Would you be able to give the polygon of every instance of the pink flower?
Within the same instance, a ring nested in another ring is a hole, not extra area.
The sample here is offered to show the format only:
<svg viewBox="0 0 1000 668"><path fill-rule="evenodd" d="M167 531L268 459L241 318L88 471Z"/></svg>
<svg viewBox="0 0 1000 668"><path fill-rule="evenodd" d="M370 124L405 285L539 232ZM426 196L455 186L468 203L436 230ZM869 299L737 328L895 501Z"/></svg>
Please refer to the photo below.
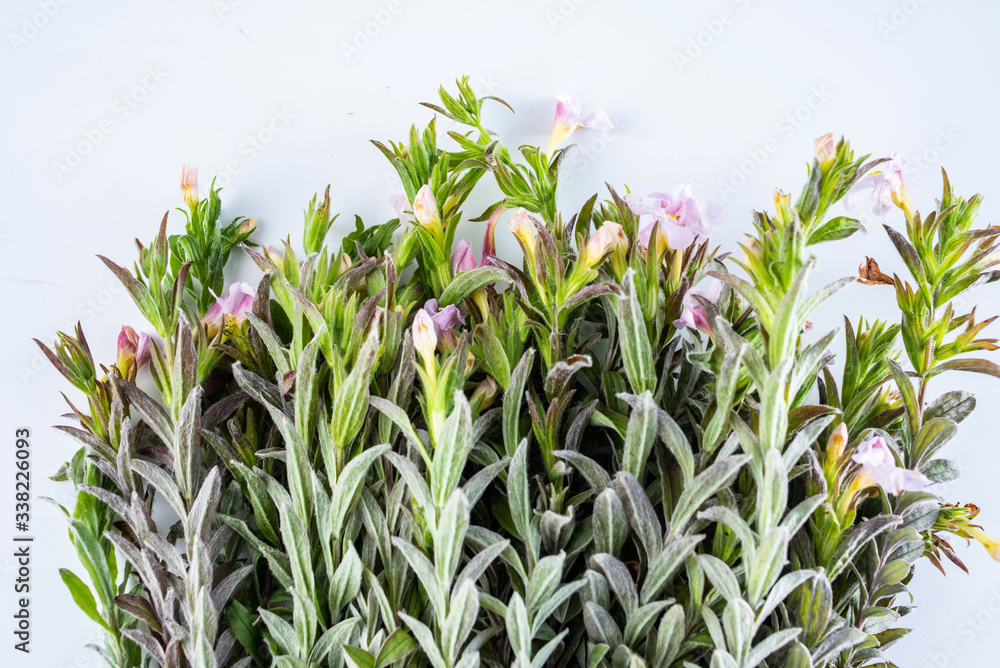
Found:
<svg viewBox="0 0 1000 668"><path fill-rule="evenodd" d="M597 110L584 114L580 104L576 99L561 95L557 97L557 104L555 118L546 153L551 156L559 143L577 130L584 128L597 130L603 132L611 130L614 126L610 119L603 111Z"/></svg>
<svg viewBox="0 0 1000 668"><path fill-rule="evenodd" d="M465 320L461 313L455 305L450 305L440 310L437 299L430 299L426 301L422 310L427 312L434 324L435 332L439 338L449 333L459 324L464 324Z"/></svg>
<svg viewBox="0 0 1000 668"><path fill-rule="evenodd" d="M706 292L696 288L688 290L682 301L683 309L681 317L674 321L673 325L679 330L691 326L711 336L713 334L705 307L694 297L699 296L713 303L717 301L722 291L723 285L721 281L713 278Z"/></svg>
<svg viewBox="0 0 1000 668"><path fill-rule="evenodd" d="M234 283L230 286L228 297L218 297L216 302L202 319L202 323L206 326L209 336L215 336L221 329L227 317L234 318L238 323L246 319L246 312L251 311L256 291L249 285L245 283Z"/></svg>
<svg viewBox="0 0 1000 668"><path fill-rule="evenodd" d="M852 186L845 199L845 209L851 212L855 208L858 195L864 190L872 189L869 205L871 211L874 215L883 216L889 211L898 198L906 198L902 174L904 166L900 154L893 152L889 160L879 165L877 170L861 178Z"/></svg>
<svg viewBox="0 0 1000 668"><path fill-rule="evenodd" d="M401 194L396 194L388 200L395 210L400 223L405 224L414 222L414 219L411 213L411 207L405 195Z"/></svg>
<svg viewBox="0 0 1000 668"><path fill-rule="evenodd" d="M589 239L579 258L582 265L590 269L596 268L612 253L619 249L627 250L628 240L621 225L610 221L604 221L601 226Z"/></svg>
<svg viewBox="0 0 1000 668"><path fill-rule="evenodd" d="M834 137L834 133L827 133L814 140L816 156L821 164L824 164L835 158L837 142Z"/></svg>
<svg viewBox="0 0 1000 668"><path fill-rule="evenodd" d="M919 491L932 482L919 472L898 467L895 462L895 458L890 447L882 436L874 436L862 442L851 459L862 466L858 477L870 478L888 493L898 495L905 491Z"/></svg>
<svg viewBox="0 0 1000 668"><path fill-rule="evenodd" d="M451 254L452 271L455 274L477 268L479 264L476 259L472 250L470 242L466 239L461 239L456 245Z"/></svg>
<svg viewBox="0 0 1000 668"><path fill-rule="evenodd" d="M654 226L665 239L667 246L673 249L684 249L696 241L706 240L726 219L727 213L721 205L711 202L701 201L693 197L691 190L691 181L686 181L673 190L673 194L659 193L650 193L648 204L633 194L626 195L626 201L631 211L637 215L651 215L652 219L639 229L639 243L642 248L648 247Z"/></svg>
<svg viewBox="0 0 1000 668"><path fill-rule="evenodd" d="M183 197L188 206L192 208L197 205L199 200L198 195L198 173L197 169L186 164L182 168L180 182Z"/></svg>
<svg viewBox="0 0 1000 668"><path fill-rule="evenodd" d="M137 369L141 368L150 360L150 336L145 332L136 332L131 326L123 326L117 339L117 359L116 366L123 375L127 375L134 363Z"/></svg>

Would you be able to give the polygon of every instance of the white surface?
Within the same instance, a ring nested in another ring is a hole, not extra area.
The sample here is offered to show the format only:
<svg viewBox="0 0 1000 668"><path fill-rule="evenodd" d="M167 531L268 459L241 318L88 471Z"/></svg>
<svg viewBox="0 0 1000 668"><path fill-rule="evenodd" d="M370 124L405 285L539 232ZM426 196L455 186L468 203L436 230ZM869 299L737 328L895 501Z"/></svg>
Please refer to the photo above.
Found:
<svg viewBox="0 0 1000 668"><path fill-rule="evenodd" d="M995 220L1000 194L996 190L998 49L995 36L1000 7L990 2L901 1L810 3L719 0L700 3L613 3L606 0L549 0L537 3L368 0L342 8L329 3L217 0L167 2L6 0L0 13L4 176L0 184L0 283L4 291L0 442L0 656L19 666L95 666L95 655L81 649L93 634L91 623L76 609L55 571L75 560L57 511L34 500L35 559L33 566L34 651L28 658L11 650L13 561L8 556L14 428L33 428L35 494L67 500L67 488L45 480L76 447L50 427L65 408L57 392L67 386L43 361L29 337L51 341L56 331L81 318L96 355L109 361L120 324L137 322L138 312L93 254L131 263L134 238L151 239L163 212L180 204L177 177L181 163L191 162L207 175L231 172L223 197L226 216L256 215L266 241L301 237L301 211L314 192L333 182L334 209L380 223L391 216L392 170L367 138L401 138L411 123L431 117L417 102L435 100L436 87L468 72L478 87L509 100L518 115L494 108L488 121L510 144L545 142L557 93L568 93L608 112L620 129L607 141L589 133L576 136L582 147L568 165L562 203L569 211L608 181L645 193L693 178L696 195L722 200L718 185L740 170L754 173L724 201L731 217L718 239L731 247L748 228L751 208L769 207L773 186L798 193L815 136L830 131L846 134L860 151L884 155L893 150L924 162L909 176L910 189L923 209L937 193L942 162L961 193L985 192L984 219ZM922 561L913 588L919 609L905 621L918 629L891 654L906 667L996 666L1000 623L1000 567L977 546L959 549L973 576L951 570L947 580ZM997 429L989 420L1000 411L997 380L968 376L950 381L978 392L983 409L967 422L947 454L967 466L967 474L947 492L954 501L980 503L986 529L1000 534ZM865 254L876 256L887 271L899 267L876 220L869 233L823 258L822 280L852 273ZM818 330L839 325L838 308L856 316L895 313L890 290L857 286L838 299L818 322ZM98 128L105 137L70 172L58 177L54 166ZM996 288L976 293L983 317L1000 311ZM273 123L277 131L259 151L245 143ZM766 145L773 150L758 168L747 162ZM689 63L677 63L692 42L703 44ZM243 263L246 278L258 274ZM500 250L514 248L505 236Z"/></svg>

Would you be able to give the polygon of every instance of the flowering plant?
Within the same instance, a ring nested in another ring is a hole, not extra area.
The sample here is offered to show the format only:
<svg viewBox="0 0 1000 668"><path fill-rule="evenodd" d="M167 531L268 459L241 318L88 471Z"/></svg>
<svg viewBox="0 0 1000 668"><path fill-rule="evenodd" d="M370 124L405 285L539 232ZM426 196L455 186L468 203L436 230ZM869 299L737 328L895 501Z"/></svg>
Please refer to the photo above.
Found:
<svg viewBox="0 0 1000 668"><path fill-rule="evenodd" d="M973 523L979 508L948 503L932 487L958 477L958 465L940 455L976 404L968 391L930 395L931 380L948 371L1000 374L998 365L971 355L996 348L973 311L960 314L958 297L997 277L996 228L975 226L980 197L958 197L945 176L942 198L930 213L919 214L903 183L899 160L857 158L846 140L822 136L800 197L776 192L773 211L758 211L738 254L720 253L709 241L726 212L696 197L690 183L644 198L610 189L568 214L556 205L563 141L576 130L610 128L610 119L561 97L549 147L510 149L483 125L483 104L464 79L430 108L461 127L442 148L434 121L402 142L376 143L403 181L393 221L356 228L337 246L326 241L333 224L329 189L306 209L302 248L255 248L253 218L222 225L217 188L200 200L195 170L182 174L186 227L168 236L167 217L131 271L106 258L148 321L149 335L123 327L116 363L97 366L81 328L41 349L87 401L61 429L82 445L56 476L76 487L76 507L63 509L85 576L60 571L77 604L103 631L102 657L112 667L384 666L817 667L892 666L885 650L906 635L907 582L923 556L943 571L945 558L965 569L949 539L977 540L999 559L998 542ZM861 207L868 187L876 214L900 210L906 227L885 226L910 275L887 276L870 257L856 276L813 290L814 245L841 241L861 229L857 219L826 214L841 198ZM881 320L844 321L845 360L835 366L829 349L839 333L812 334L810 316L832 293L894 288L900 312ZM455 235L469 194L485 178L504 196L473 222L485 222L481 254ZM224 295L226 261L234 248L249 255L263 273L256 286L235 282ZM507 227L524 253L514 264L497 257L495 239Z"/></svg>

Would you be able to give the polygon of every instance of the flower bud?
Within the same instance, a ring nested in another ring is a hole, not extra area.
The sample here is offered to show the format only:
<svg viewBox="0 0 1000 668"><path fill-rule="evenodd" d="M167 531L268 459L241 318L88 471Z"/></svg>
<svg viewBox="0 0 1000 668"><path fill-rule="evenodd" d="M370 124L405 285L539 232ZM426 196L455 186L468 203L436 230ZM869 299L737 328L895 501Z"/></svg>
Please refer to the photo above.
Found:
<svg viewBox="0 0 1000 668"><path fill-rule="evenodd" d="M414 347L426 362L432 359L435 353L437 345L437 339L434 323L426 310L420 308L415 315L412 327L412 334Z"/></svg>
<svg viewBox="0 0 1000 668"><path fill-rule="evenodd" d="M440 217L436 201L429 185L424 185L418 191L412 207L414 217L419 225L426 228L434 228L440 225Z"/></svg>
<svg viewBox="0 0 1000 668"><path fill-rule="evenodd" d="M534 261L536 237L535 236L535 228L531 217L525 209L518 209L515 215L507 224L519 242L526 257L532 262Z"/></svg>
<svg viewBox="0 0 1000 668"><path fill-rule="evenodd" d="M814 140L816 156L822 166L836 158L836 147L837 143L833 133L827 133Z"/></svg>
<svg viewBox="0 0 1000 668"><path fill-rule="evenodd" d="M198 192L198 174L197 169L186 164L182 167L180 183L183 197L187 205L192 209L196 207L199 201Z"/></svg>
<svg viewBox="0 0 1000 668"><path fill-rule="evenodd" d="M253 216L242 221L237 231L240 236L248 236L256 230L257 224L256 220Z"/></svg>
<svg viewBox="0 0 1000 668"><path fill-rule="evenodd" d="M583 266L592 269L600 265L611 253L620 248L627 248L627 239L623 229L619 224L606 220L602 225L588 241L580 257L580 261Z"/></svg>

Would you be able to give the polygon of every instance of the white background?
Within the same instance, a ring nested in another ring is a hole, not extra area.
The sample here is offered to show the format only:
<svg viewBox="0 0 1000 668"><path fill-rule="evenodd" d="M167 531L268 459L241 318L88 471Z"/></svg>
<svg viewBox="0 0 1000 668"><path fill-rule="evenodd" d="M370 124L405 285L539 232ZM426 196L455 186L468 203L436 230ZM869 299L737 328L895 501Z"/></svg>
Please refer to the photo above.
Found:
<svg viewBox="0 0 1000 668"><path fill-rule="evenodd" d="M751 209L769 207L774 186L798 193L815 137L828 131L847 134L859 151L884 155L896 150L913 161L908 181L919 207L927 210L938 191L943 163L962 194L985 193L984 219L995 220L1000 194L996 192L998 49L995 36L1000 10L993 2L885 1L822 3L740 1L630 3L601 0L517 2L378 0L350 3L186 0L178 2L5 0L0 14L4 172L0 184L0 288L3 292L0 468L0 655L19 666L96 666L95 655L80 648L93 636L92 624L75 608L56 571L75 562L61 519L53 508L34 500L33 651L29 659L12 651L13 565L8 547L13 513L12 472L14 429L33 429L35 493L69 503L66 487L45 480L77 447L50 427L65 409L58 392L68 386L43 360L29 337L50 341L79 318L100 361L111 362L119 326L139 323L137 310L94 255L99 252L127 265L134 257L134 236L148 242L164 212L180 204L177 176L185 161L200 167L204 192L210 174L223 174L225 216L256 215L265 242L301 238L301 211L313 193L331 183L341 231L358 213L372 223L391 218L392 171L368 138L401 139L412 121L424 124L432 115L416 103L435 100L435 87L467 72L480 92L505 97L518 114L494 107L487 122L513 146L547 139L556 94L567 93L608 112L619 128L607 137L580 132L576 153L566 164L562 205L573 211L606 180L646 194L693 178L696 195L725 203L731 218L717 238L730 250L748 229ZM1000 639L1000 569L979 546L957 546L973 575L950 569L946 579L922 561L912 588L918 608L905 622L918 629L891 654L901 666L996 666ZM982 407L946 452L968 471L945 491L950 500L980 503L985 528L1000 533L997 426L999 380L969 376L940 381L933 389L961 386L978 392ZM821 256L823 281L854 273L866 254L876 257L888 272L901 270L877 219L867 233ZM817 319L817 332L840 325L841 315L897 318L889 288L853 286ZM981 318L1000 311L996 290L989 286L974 294ZM466 208L471 216L497 197L486 191ZM256 283L257 270L242 261L241 277ZM499 233L501 254L514 249L506 231ZM468 226L477 247L481 226ZM182 224L174 211L171 230Z"/></svg>

